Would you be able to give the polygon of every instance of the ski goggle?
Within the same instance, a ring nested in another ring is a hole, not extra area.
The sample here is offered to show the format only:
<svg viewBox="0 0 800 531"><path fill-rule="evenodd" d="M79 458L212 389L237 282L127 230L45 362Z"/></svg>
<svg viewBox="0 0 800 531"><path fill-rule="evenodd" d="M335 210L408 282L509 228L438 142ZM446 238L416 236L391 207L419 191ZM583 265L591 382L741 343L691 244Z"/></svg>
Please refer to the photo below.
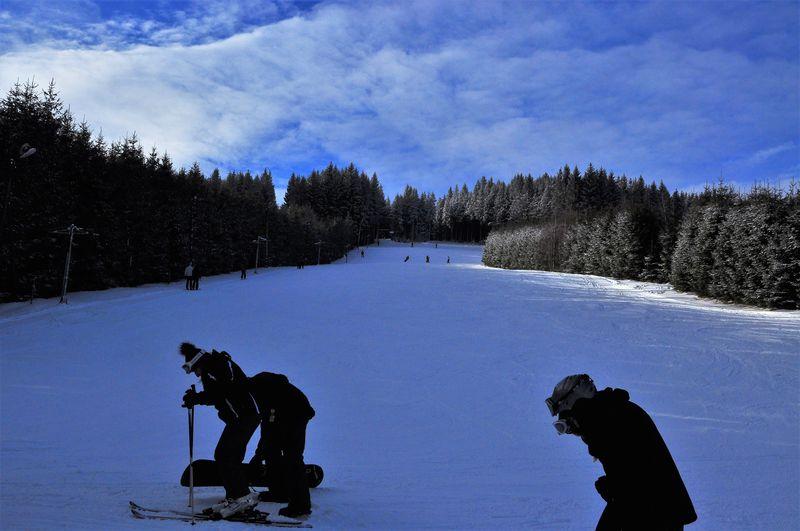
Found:
<svg viewBox="0 0 800 531"><path fill-rule="evenodd" d="M186 374L190 374L194 369L194 367L199 361L206 353L202 351L200 351L190 360L182 365L182 367L186 373Z"/></svg>
<svg viewBox="0 0 800 531"><path fill-rule="evenodd" d="M558 435L571 434L575 433L579 427L573 418L565 418L554 422L553 425L558 434Z"/></svg>

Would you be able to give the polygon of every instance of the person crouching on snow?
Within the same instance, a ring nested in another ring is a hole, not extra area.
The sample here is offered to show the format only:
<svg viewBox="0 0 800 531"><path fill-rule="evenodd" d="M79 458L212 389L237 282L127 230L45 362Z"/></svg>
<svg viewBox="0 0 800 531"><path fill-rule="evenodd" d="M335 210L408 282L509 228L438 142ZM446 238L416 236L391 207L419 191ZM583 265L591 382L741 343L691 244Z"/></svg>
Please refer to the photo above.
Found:
<svg viewBox="0 0 800 531"><path fill-rule="evenodd" d="M595 482L596 489L607 504L597 525L597 531L616 530L654 530L665 531L680 530L697 519L693 505L678 470L668 449L652 419L641 407L630 401L628 391L609 388L598 392L591 378L585 374L566 376L556 385L551 396L545 401L552 416L559 416L554 425L558 434L572 434L580 437L587 444L590 455L600 461L606 474Z"/></svg>
<svg viewBox="0 0 800 531"><path fill-rule="evenodd" d="M250 493L248 480L242 465L248 443L258 425L259 417L256 403L249 391L248 378L227 352L214 350L206 352L189 343L181 343L179 352L186 359L183 368L187 374L192 373L201 378L203 391L197 392L190 388L183 397L183 407L192 407L196 405L213 405L217 409L219 418L226 424L216 447L214 455L226 493L226 500L211 507L211 513L223 518L254 508L258 503L257 493Z"/></svg>
<svg viewBox="0 0 800 531"><path fill-rule="evenodd" d="M256 452L250 464L266 464L273 472L270 476L269 491L260 493L260 500L280 502L288 501L288 505L279 510L279 515L296 518L311 514L311 502L305 471L304 454L307 424L316 415L305 394L291 383L285 375L266 372L262 372L249 379L251 391L257 402L261 415L261 435Z"/></svg>

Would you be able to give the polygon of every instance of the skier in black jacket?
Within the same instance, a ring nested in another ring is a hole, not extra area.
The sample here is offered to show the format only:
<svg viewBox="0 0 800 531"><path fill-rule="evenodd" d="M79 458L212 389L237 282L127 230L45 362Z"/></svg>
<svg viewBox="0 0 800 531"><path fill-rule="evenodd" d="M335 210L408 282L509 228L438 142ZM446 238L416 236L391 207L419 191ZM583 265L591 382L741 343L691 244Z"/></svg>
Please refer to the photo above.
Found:
<svg viewBox="0 0 800 531"><path fill-rule="evenodd" d="M279 514L290 517L300 517L311 513L311 501L305 473L304 454L307 423L316 415L305 394L299 389L290 383L286 375L263 372L250 378L250 389L258 404L261 414L261 435L256 452L250 463L266 463L273 471L268 492L261 493L261 499L265 501L288 501L288 505L279 510Z"/></svg>
<svg viewBox="0 0 800 531"><path fill-rule="evenodd" d="M259 418L257 405L250 392L247 376L225 351L219 352L215 350L205 352L190 343L181 343L180 351L186 362L183 367L187 374L193 372L202 379L203 391L195 392L190 388L183 397L183 407L191 407L198 405L212 405L216 407L220 419L224 422L225 426L215 450L214 458L218 466L226 494L226 500L219 504L212 506L212 512L224 517L251 509L258 504L257 494L250 492L248 481L242 465L248 443L258 425Z"/></svg>
<svg viewBox="0 0 800 531"><path fill-rule="evenodd" d="M606 474L595 482L596 489L607 505L597 525L597 531L616 530L680 530L697 519L693 505L678 470L668 449L652 419L642 408L630 401L628 391L608 388L598 393L589 375L582 374L565 377L555 388L551 397L546 400L550 413L558 418L554 425L559 434L573 434L581 437L592 456L601 462Z"/></svg>

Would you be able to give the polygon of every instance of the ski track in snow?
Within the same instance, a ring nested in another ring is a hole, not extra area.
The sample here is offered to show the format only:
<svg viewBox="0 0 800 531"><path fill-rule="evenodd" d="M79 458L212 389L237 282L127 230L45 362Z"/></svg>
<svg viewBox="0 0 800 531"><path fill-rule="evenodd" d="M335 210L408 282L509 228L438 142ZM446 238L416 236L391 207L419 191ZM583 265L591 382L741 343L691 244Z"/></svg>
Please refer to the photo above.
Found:
<svg viewBox="0 0 800 531"><path fill-rule="evenodd" d="M670 286L557 273L498 270L480 265L481 247L449 244L408 246L385 242L330 266L263 270L241 282L238 273L203 279L199 292L185 292L181 283L71 294L68 306L53 299L0 306L0 526L4 529L184 529L185 523L137 521L131 518L126 502L185 508L188 491L176 483L188 460L187 420L180 396L195 379L182 373L176 346L184 340L228 351L249 375L264 370L284 373L308 394L318 414L309 426L306 460L325 467L324 484L312 492L314 512L309 520L317 529L593 529L603 505L592 484L602 471L576 437L557 437L543 401L560 377L582 371L592 375L599 387L622 387L652 415L678 464L700 519L687 529L800 529L800 314L722 304L671 291ZM222 426L212 408L197 408L194 456L210 459ZM221 497L222 489L205 488L195 491L199 507ZM197 524L201 529L247 529L243 524L219 522ZM276 512L278 505L264 503L259 508Z"/></svg>

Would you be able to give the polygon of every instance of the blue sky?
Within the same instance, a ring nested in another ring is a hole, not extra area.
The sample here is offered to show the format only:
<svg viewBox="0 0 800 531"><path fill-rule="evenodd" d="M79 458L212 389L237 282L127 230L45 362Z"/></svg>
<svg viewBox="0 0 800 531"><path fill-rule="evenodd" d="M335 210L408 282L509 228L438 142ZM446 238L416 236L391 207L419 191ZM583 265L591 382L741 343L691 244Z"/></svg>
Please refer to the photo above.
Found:
<svg viewBox="0 0 800 531"><path fill-rule="evenodd" d="M755 180L784 183L800 174L800 2L582 3L568 2L412 1L396 2L180 1L36 1L0 0L0 82L6 90L16 80L54 81L73 113L112 141L135 131L147 149L154 145L182 166L197 160L204 169L271 169L279 189L291 173L353 161L368 173L378 172L388 194L398 193L406 183L441 195L451 186L487 175L507 180L516 172L539 174L569 164L584 167L589 161L618 173L664 181L672 189L693 189L722 177L747 189Z"/></svg>

